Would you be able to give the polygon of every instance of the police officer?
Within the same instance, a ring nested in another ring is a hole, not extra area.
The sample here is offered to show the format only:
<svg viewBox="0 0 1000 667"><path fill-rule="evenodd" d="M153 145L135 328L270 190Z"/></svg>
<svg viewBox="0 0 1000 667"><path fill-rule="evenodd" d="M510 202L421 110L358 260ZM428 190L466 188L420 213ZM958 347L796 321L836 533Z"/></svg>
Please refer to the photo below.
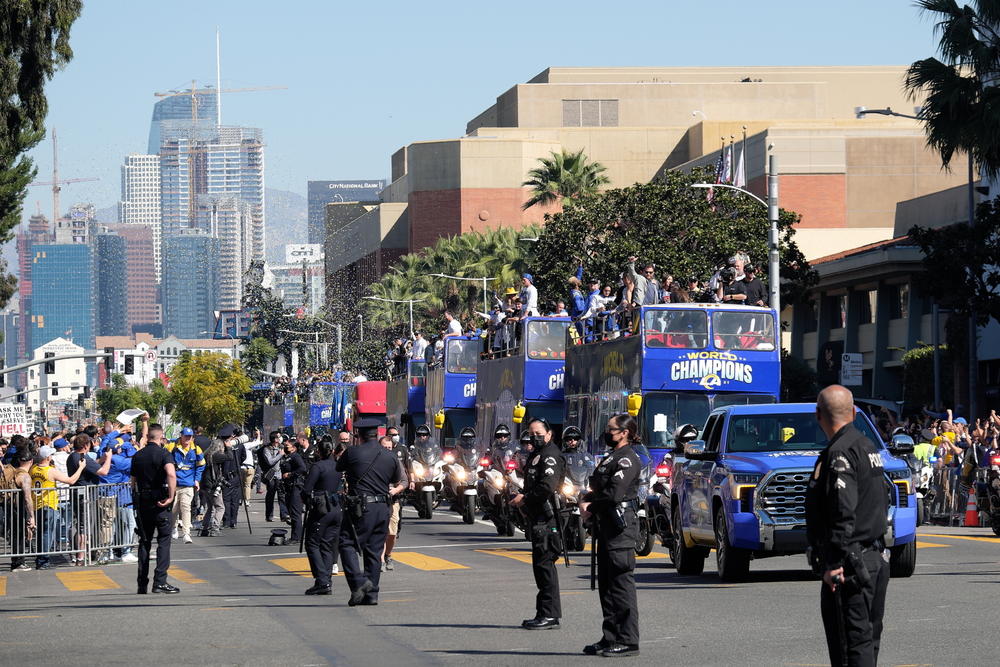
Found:
<svg viewBox="0 0 1000 667"><path fill-rule="evenodd" d="M301 492L307 471L306 465L302 457L299 443L295 440L289 440L284 443L285 453L285 458L281 460L280 466L282 481L285 492L286 505L289 517L288 521L291 527L291 533L287 539L291 542L298 542L302 537L303 508Z"/></svg>
<svg viewBox="0 0 1000 667"><path fill-rule="evenodd" d="M816 419L830 442L818 457L806 495L806 514L811 563L817 572L822 572L821 608L830 658L833 665L869 666L877 663L889 569L883 557L883 537L887 529L887 499L881 450L854 426L855 411L851 392L843 386L831 385L819 393L816 406Z"/></svg>
<svg viewBox="0 0 1000 667"><path fill-rule="evenodd" d="M608 657L639 654L638 613L634 575L635 561L635 548L638 537L637 513L641 460L631 445L638 443L638 427L635 419L626 414L611 416L606 426L604 440L612 450L596 468L590 482L591 490L584 497L580 510L594 518L599 593L603 617L603 635L601 640L584 648L584 654Z"/></svg>
<svg viewBox="0 0 1000 667"><path fill-rule="evenodd" d="M348 449L337 462L337 470L344 473L348 487L347 505L340 535L340 558L352 593L349 602L349 606L378 604L381 557L384 549L389 515L390 490L401 489L402 479L397 459L380 445L378 439L379 422L375 419L361 419L355 424L362 442ZM363 556L364 570L359 569L359 554Z"/></svg>
<svg viewBox="0 0 1000 667"><path fill-rule="evenodd" d="M401 518L402 493L398 493L390 497L390 516L388 524L388 534L386 539L382 561L383 570L391 571L395 568L391 555L399 533ZM409 450L406 445L401 442L398 428L394 426L389 426L386 432L386 436L390 440L385 444L390 445L389 450L396 458L399 465L403 484L406 485L410 468L410 459Z"/></svg>
<svg viewBox="0 0 1000 667"><path fill-rule="evenodd" d="M559 528L560 517L553 505L554 496L563 480L565 464L562 454L553 439L551 427L544 419L536 418L529 423L527 432L531 435L533 450L527 463L524 493L516 496L510 501L514 508L523 508L528 520L528 528L532 545L532 568L538 592L536 598L536 617L522 621L522 627L531 630L556 629L560 627L561 607L558 577L555 563L563 549Z"/></svg>
<svg viewBox="0 0 1000 667"><path fill-rule="evenodd" d="M571 479L578 479L577 471L582 471L590 469L594 467L594 461L591 455L586 451L586 447L580 447L583 441L581 431L575 426L569 426L564 429L562 436L563 446L562 450Z"/></svg>
<svg viewBox="0 0 1000 667"><path fill-rule="evenodd" d="M338 497L342 476L333 457L334 445L331 439L324 438L315 446L317 460L311 467L302 489L302 499L308 509L308 520L305 526L305 549L315 583L305 591L305 595L331 595L331 574L335 560L336 544L342 521L342 512Z"/></svg>
<svg viewBox="0 0 1000 667"><path fill-rule="evenodd" d="M131 475L139 541L138 550L137 594L146 594L149 581L149 562L152 539L155 531L157 539L157 561L153 579L152 593L179 594L179 589L167 582L167 572L170 562L170 549L172 533L171 518L171 509L176 489L176 475L174 463L170 456L163 448L163 428L157 424L148 427L145 446L132 457ZM143 414L142 421L148 421L148 415Z"/></svg>
<svg viewBox="0 0 1000 667"><path fill-rule="evenodd" d="M505 424L499 424L495 429L492 443L487 455L490 461L490 467L497 470L503 471L504 459L506 453L511 447L511 435L509 427Z"/></svg>

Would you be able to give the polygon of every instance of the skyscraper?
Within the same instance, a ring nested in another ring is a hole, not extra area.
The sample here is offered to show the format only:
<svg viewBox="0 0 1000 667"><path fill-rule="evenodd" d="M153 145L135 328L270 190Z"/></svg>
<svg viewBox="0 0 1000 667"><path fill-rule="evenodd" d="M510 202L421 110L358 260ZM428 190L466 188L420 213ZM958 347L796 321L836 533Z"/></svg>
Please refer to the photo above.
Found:
<svg viewBox="0 0 1000 667"><path fill-rule="evenodd" d="M127 318L128 307L127 292L127 263L126 242L124 238L114 233L105 231L94 236L94 248L96 259L97 317L97 336L124 336L130 334Z"/></svg>
<svg viewBox="0 0 1000 667"><path fill-rule="evenodd" d="M95 333L95 298L97 291L91 288L96 284L94 254L91 246L81 243L58 244L49 243L33 245L31 273L32 292L29 324L31 345L36 348L56 338L63 337L87 349L93 348Z"/></svg>
<svg viewBox="0 0 1000 667"><path fill-rule="evenodd" d="M161 222L160 199L160 155L151 154L147 155L131 154L126 157L121 170L121 200L119 204L118 222L129 225L145 225L151 229L153 242L153 257L156 281L161 281Z"/></svg>
<svg viewBox="0 0 1000 667"><path fill-rule="evenodd" d="M124 271L126 276L126 301L128 305L126 314L129 336L137 329L149 331L150 326L157 325L161 322L161 313L159 303L159 290L154 277L156 273L153 249L153 231L150 227L140 224L132 224L106 225L108 231L115 233L124 239L125 247Z"/></svg>
<svg viewBox="0 0 1000 667"><path fill-rule="evenodd" d="M219 279L217 265L220 243L218 239L199 229L186 229L164 239L163 303L164 311L164 335L174 335L179 338L190 339L203 337L202 331L214 331L214 312L217 308Z"/></svg>
<svg viewBox="0 0 1000 667"><path fill-rule="evenodd" d="M148 144L148 154L155 154L159 152L163 125L165 121L207 122L214 125L217 114L217 96L214 89L197 89L183 94L179 94L160 100L154 105L151 122Z"/></svg>
<svg viewBox="0 0 1000 667"><path fill-rule="evenodd" d="M52 234L48 219L40 213L30 217L27 230L18 233L16 243L19 269L18 279L19 308L21 325L17 331L17 341L18 359L26 359L31 348L31 327L25 325L29 322L32 298L32 283L31 276L32 262L34 257L33 250L34 245L52 243Z"/></svg>
<svg viewBox="0 0 1000 667"><path fill-rule="evenodd" d="M325 239L326 204L336 202L349 202L378 203L380 199L380 192L386 187L385 179L362 179L350 181L308 181L307 186L308 212L308 244L323 244Z"/></svg>

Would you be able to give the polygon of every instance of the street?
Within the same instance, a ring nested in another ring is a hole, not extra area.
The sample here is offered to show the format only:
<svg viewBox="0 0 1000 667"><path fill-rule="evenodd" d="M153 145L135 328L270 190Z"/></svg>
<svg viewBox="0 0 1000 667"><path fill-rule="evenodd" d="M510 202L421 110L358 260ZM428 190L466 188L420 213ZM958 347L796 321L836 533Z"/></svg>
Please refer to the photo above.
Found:
<svg viewBox="0 0 1000 667"><path fill-rule="evenodd" d="M172 544L171 582L183 590L178 596L135 596L135 564L0 574L0 622L5 629L1 644L6 664L145 664L354 665L464 664L518 665L533 657L538 664L559 665L580 661L582 646L600 638L600 610L596 592L589 591L589 556L574 554L570 568L559 565L564 614L560 631L528 632L518 627L522 619L533 616L534 589L527 543L518 538L498 538L490 523L463 524L457 514L439 510L430 521L418 521L411 507L404 510L404 526L394 571L383 574L379 607L347 607L348 590L342 576L335 577L332 597L306 597L301 594L311 583L306 558L293 547L266 547L269 530L281 524L263 522L262 504L255 499L251 506L255 534L249 535L244 524L218 538L197 538L193 545ZM818 609L818 582L806 571L804 556L754 561L749 583L720 584L711 558L702 577L677 577L660 549L637 563L642 654L628 664L729 665L823 665L827 660ZM987 664L995 653L990 625L997 606L992 596L1000 579L1000 543L987 528L920 528L917 575L890 583L881 663L885 665Z"/></svg>

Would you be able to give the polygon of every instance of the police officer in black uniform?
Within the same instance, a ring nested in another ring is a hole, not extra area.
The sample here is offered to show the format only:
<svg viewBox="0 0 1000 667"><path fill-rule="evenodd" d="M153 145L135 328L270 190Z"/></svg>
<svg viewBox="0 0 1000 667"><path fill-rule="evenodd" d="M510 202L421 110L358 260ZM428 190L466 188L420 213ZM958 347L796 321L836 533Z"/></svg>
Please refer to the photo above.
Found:
<svg viewBox="0 0 1000 667"><path fill-rule="evenodd" d="M806 495L807 534L810 545L810 560L815 570L822 573L821 608L830 658L833 665L872 666L877 663L889 572L883 556L888 501L880 448L855 428L853 396L849 390L839 385L831 385L819 393L815 417L830 443L819 455Z"/></svg>
<svg viewBox="0 0 1000 667"><path fill-rule="evenodd" d="M311 467L302 489L302 499L308 509L308 520L305 526L305 549L315 582L313 586L305 591L305 595L331 595L331 573L335 561L336 545L342 522L342 512L338 496L342 475L337 469L337 463L333 457L334 447L332 440L324 438L315 446L317 459Z"/></svg>
<svg viewBox="0 0 1000 667"><path fill-rule="evenodd" d="M299 542L302 536L303 508L301 491L307 472L307 468L301 454L299 443L295 440L289 440L284 443L285 456L280 463L282 482L285 493L286 506L289 517L288 521L291 527L291 533L287 539L291 542Z"/></svg>
<svg viewBox="0 0 1000 667"><path fill-rule="evenodd" d="M631 445L638 442L638 426L635 419L626 413L610 417L605 430L605 442L612 450L598 465L590 479L591 490L584 497L580 510L590 513L594 519L599 592L603 618L603 636L601 640L584 648L584 654L609 657L639 654L638 613L634 575L636 542L638 538L637 514L641 461Z"/></svg>
<svg viewBox="0 0 1000 667"><path fill-rule="evenodd" d="M526 466L524 493L516 495L511 501L512 506L523 509L527 517L532 547L532 568L538 592L536 599L536 617L522 621L522 627L531 630L556 629L560 627L561 607L558 577L555 562L563 551L560 527L561 518L554 506L554 496L563 480L565 464L562 454L554 441L550 425L544 419L536 418L529 423L528 431L531 435L533 449Z"/></svg>
<svg viewBox="0 0 1000 667"><path fill-rule="evenodd" d="M139 542L138 550L137 594L146 594L149 581L149 563L152 539L155 531L157 539L157 561L153 579L152 593L179 593L179 589L167 582L167 572L170 562L170 549L172 533L171 510L176 488L176 473L172 458L163 448L163 428L155 424L149 427L145 446L132 457L131 478ZM148 415L143 415L143 421L148 420Z"/></svg>
<svg viewBox="0 0 1000 667"><path fill-rule="evenodd" d="M398 485L402 478L396 457L378 443L378 419L361 419L355 424L361 439L361 443L348 449L337 462L337 469L345 474L348 492L340 537L340 558L352 593L348 605L377 605L382 556L388 527L390 498L389 489L392 484ZM359 569L359 554L363 556L364 570Z"/></svg>

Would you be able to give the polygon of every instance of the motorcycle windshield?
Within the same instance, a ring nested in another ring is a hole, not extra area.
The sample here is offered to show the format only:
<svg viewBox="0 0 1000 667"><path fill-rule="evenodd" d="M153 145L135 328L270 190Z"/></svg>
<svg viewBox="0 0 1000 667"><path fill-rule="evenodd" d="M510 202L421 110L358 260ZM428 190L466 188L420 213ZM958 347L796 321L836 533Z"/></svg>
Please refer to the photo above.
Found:
<svg viewBox="0 0 1000 667"><path fill-rule="evenodd" d="M459 448L457 460L464 467L468 469L473 469L477 467L479 459L478 453L474 447L470 448Z"/></svg>
<svg viewBox="0 0 1000 667"><path fill-rule="evenodd" d="M580 455L572 454L565 456L566 464L566 473L574 485L580 487L588 488L590 478L595 468L595 464L591 458Z"/></svg>
<svg viewBox="0 0 1000 667"><path fill-rule="evenodd" d="M433 443L429 442L424 444L417 443L415 446L414 458L425 465L432 465L440 459L440 449Z"/></svg>
<svg viewBox="0 0 1000 667"><path fill-rule="evenodd" d="M642 468L640 480L643 484L647 482L654 466L653 459L647 447L643 444L634 444L633 449L639 458Z"/></svg>

